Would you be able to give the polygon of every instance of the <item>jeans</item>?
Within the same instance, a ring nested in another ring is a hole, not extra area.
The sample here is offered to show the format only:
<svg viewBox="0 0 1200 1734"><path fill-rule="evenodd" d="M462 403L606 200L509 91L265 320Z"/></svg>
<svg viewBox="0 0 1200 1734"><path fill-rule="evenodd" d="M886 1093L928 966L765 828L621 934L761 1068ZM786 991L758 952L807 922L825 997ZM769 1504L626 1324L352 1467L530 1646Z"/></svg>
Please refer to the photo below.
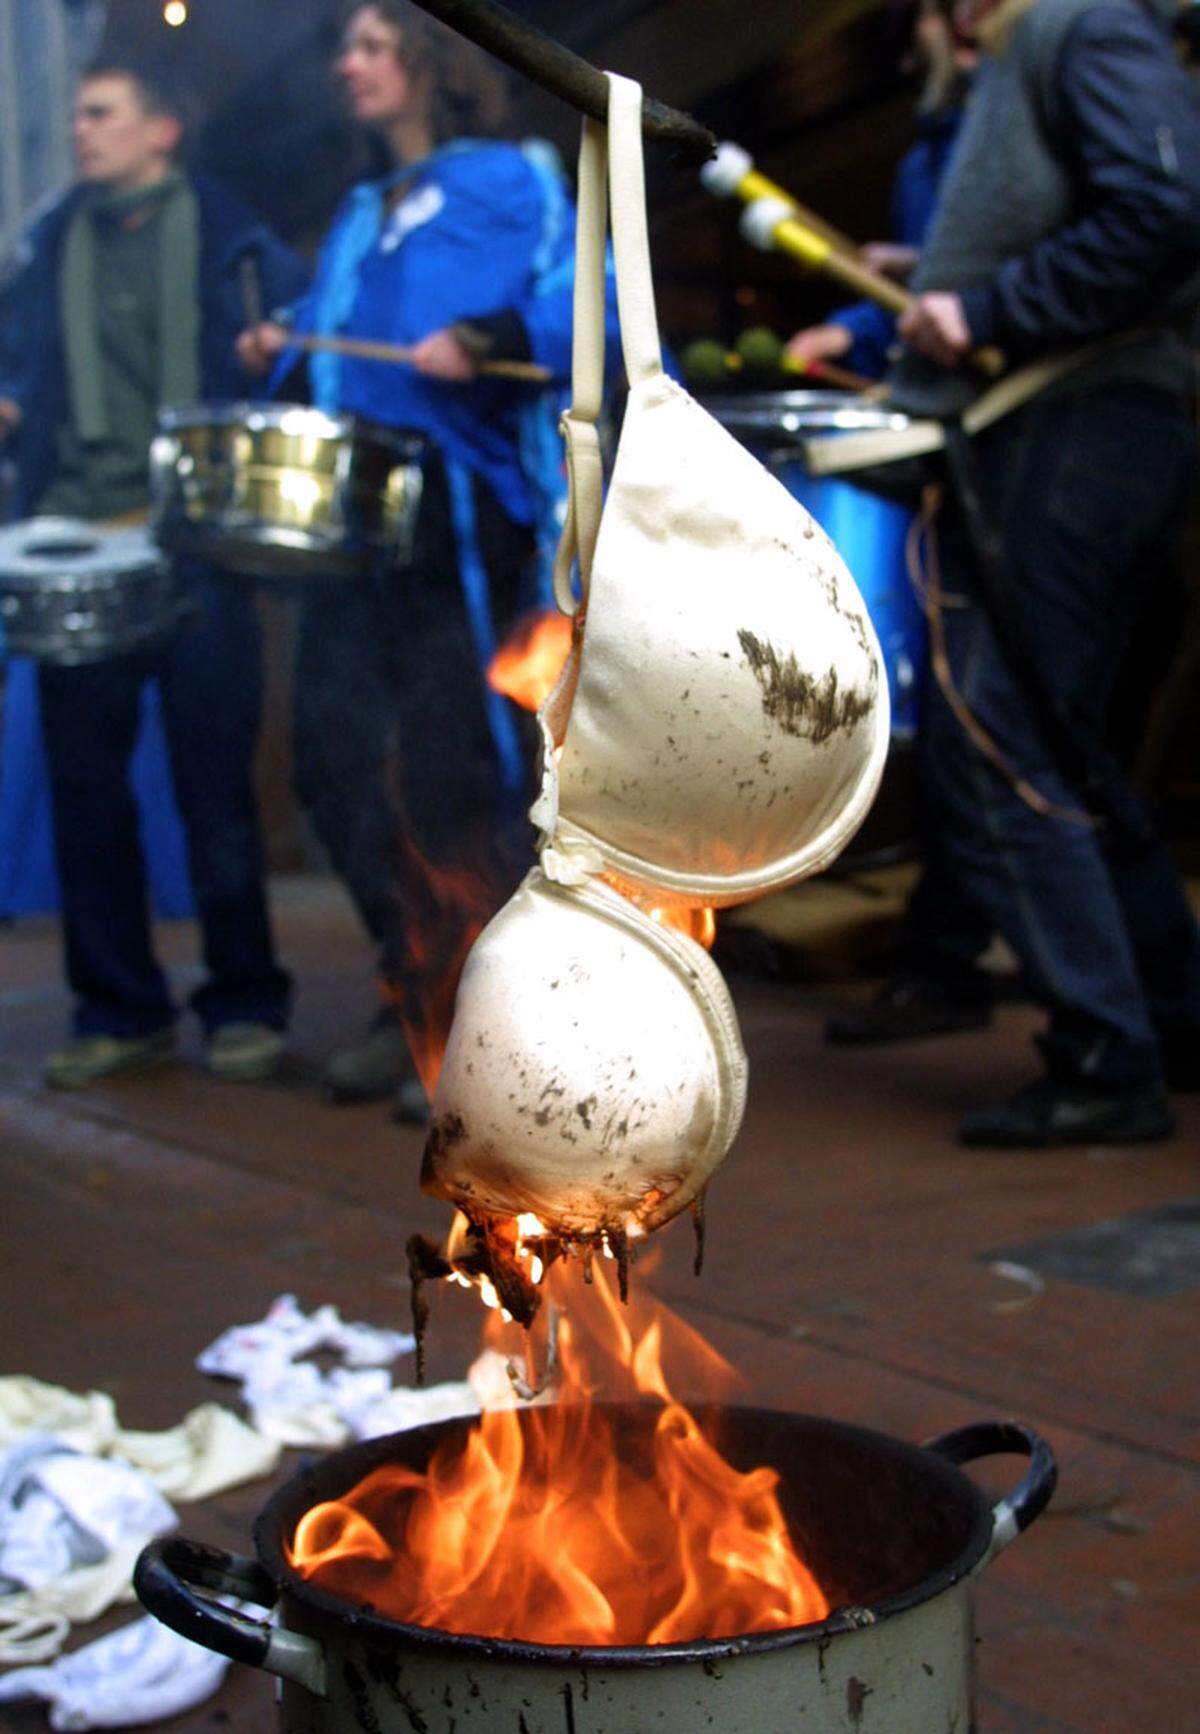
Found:
<svg viewBox="0 0 1200 1734"><path fill-rule="evenodd" d="M504 789L484 700L484 681L465 609L445 472L435 455L428 460L412 563L407 568L383 567L362 583L331 586L327 595L308 597L302 607L295 682L296 792L380 951L379 973L392 998L404 1007L460 958L463 931L499 909L532 859L532 834L523 814L532 798L533 719L517 718L526 750L526 776L519 790ZM506 516L481 484L474 484L474 501L479 545L488 577L493 628L501 640L520 611L533 550L532 534Z"/></svg>
<svg viewBox="0 0 1200 1734"><path fill-rule="evenodd" d="M66 974L77 1001L73 1025L78 1035L142 1036L170 1025L175 1015L164 976L152 953L143 854L127 772L137 730L141 686L148 677L158 679L176 796L183 819L208 979L189 1000L208 1033L226 1023L250 1021L285 1027L290 982L275 960L267 913L252 762L262 702L259 629L252 600L232 586L202 577L194 581L200 619L182 626L162 646L79 667L43 666L39 671L40 703L51 785L56 853L62 888Z"/></svg>
<svg viewBox="0 0 1200 1734"><path fill-rule="evenodd" d="M961 901L1008 938L1032 993L1050 1012L1044 1050L1052 1073L1122 1090L1160 1082L1160 1043L1200 1042L1200 934L1169 852L1112 760L1106 760L1102 799L1047 741L1036 705L993 630L961 519L951 507L940 537L947 659L957 691L1016 772L1055 808L1036 812L963 729L939 688L931 692L923 741L923 777L941 858ZM1117 384L1029 405L978 440L975 453L992 522L999 527L1004 579L1029 677L1051 693L1092 763L1103 755L1109 707L1132 636L1166 574L1190 488L1195 442L1191 405L1184 398L1135 384ZM1090 806L1100 821L1094 827L1074 816ZM928 929L931 911L917 912Z"/></svg>

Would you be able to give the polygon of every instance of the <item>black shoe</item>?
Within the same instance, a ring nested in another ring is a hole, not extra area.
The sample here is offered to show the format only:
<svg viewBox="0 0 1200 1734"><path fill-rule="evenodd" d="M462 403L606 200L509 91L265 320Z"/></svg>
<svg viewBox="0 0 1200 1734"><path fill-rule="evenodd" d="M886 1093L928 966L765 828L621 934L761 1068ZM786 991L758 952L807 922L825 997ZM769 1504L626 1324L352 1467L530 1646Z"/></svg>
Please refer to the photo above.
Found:
<svg viewBox="0 0 1200 1734"><path fill-rule="evenodd" d="M1045 1075L1016 1093L1007 1103L974 1111L961 1121L958 1134L961 1143L974 1147L1039 1149L1057 1145L1086 1144L1123 1144L1157 1141L1169 1137L1175 1129L1176 1121L1161 1087L1154 1085L1117 1092Z"/></svg>
<svg viewBox="0 0 1200 1734"><path fill-rule="evenodd" d="M989 1025L993 1013L988 1002L955 999L934 983L904 977L884 984L865 1005L835 1014L825 1023L825 1041L835 1045L878 1045L920 1038L978 1030Z"/></svg>
<svg viewBox="0 0 1200 1734"><path fill-rule="evenodd" d="M1168 1089L1176 1093L1200 1093L1200 1035L1190 1040L1169 1038L1161 1041L1160 1048L1163 1073Z"/></svg>

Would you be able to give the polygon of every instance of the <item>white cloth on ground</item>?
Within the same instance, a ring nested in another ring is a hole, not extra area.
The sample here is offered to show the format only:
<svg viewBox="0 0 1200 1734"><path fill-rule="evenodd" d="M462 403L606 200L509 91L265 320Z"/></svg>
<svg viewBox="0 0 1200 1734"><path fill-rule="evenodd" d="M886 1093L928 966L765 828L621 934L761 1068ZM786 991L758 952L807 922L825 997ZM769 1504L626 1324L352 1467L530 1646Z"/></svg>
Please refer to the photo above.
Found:
<svg viewBox="0 0 1200 1734"><path fill-rule="evenodd" d="M16 1588L39 1589L78 1567L97 1565L121 1544L136 1539L143 1541L167 1532L176 1525L176 1512L143 1473L124 1463L73 1451L58 1440L34 1437L11 1447L0 1459L0 1597Z"/></svg>
<svg viewBox="0 0 1200 1734"><path fill-rule="evenodd" d="M260 1435L231 1411L211 1402L197 1407L177 1427L157 1432L121 1430L111 1396L97 1392L77 1394L24 1375L0 1376L0 1664L48 1661L59 1653L72 1625L96 1618L116 1602L133 1600L131 1575L138 1553L149 1539L174 1527L177 1517L164 1496L193 1501L272 1472L280 1458L280 1442Z"/></svg>
<svg viewBox="0 0 1200 1734"><path fill-rule="evenodd" d="M143 1470L164 1494L187 1503L271 1473L279 1462L279 1443L262 1437L231 1411L211 1402L196 1407L174 1428L152 1432L121 1429L111 1396L100 1392L78 1394L24 1375L0 1376L0 1448L35 1434L53 1436L65 1445L97 1457L119 1457Z"/></svg>
<svg viewBox="0 0 1200 1734"><path fill-rule="evenodd" d="M50 1704L50 1724L56 1730L133 1727L185 1712L206 1700L222 1684L228 1660L184 1638L147 1616L99 1639L46 1667L25 1667L0 1677L0 1703L37 1696Z"/></svg>
<svg viewBox="0 0 1200 1734"><path fill-rule="evenodd" d="M358 1322L344 1322L333 1305L324 1305L308 1316L300 1309L294 1294L283 1294L272 1303L263 1321L230 1328L200 1354L195 1365L203 1373L243 1380L266 1361L294 1361L319 1349L338 1353L348 1368L383 1367L415 1347L413 1336Z"/></svg>
<svg viewBox="0 0 1200 1734"><path fill-rule="evenodd" d="M293 1294L283 1294L272 1303L264 1319L227 1330L196 1358L199 1371L238 1380L254 1426L260 1433L286 1446L328 1448L389 1430L364 1419L381 1403L391 1398L393 1387L387 1365L416 1346L413 1336L362 1323L343 1321L336 1307L325 1305L305 1315ZM320 1350L340 1355L343 1364L325 1373L315 1362L301 1358Z"/></svg>
<svg viewBox="0 0 1200 1734"><path fill-rule="evenodd" d="M144 1473L122 1462L76 1451L51 1436L33 1435L9 1446L0 1456L0 1663L44 1661L58 1654L73 1622L95 1618L116 1601L132 1599L131 1574L136 1557L147 1541L174 1528L177 1514Z"/></svg>

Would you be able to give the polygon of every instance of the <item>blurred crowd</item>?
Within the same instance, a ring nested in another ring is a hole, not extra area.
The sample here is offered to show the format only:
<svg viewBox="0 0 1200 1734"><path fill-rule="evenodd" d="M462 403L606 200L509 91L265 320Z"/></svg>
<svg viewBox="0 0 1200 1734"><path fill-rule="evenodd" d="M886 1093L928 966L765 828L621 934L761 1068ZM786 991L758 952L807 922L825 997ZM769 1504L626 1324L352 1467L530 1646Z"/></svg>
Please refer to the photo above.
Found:
<svg viewBox="0 0 1200 1734"><path fill-rule="evenodd" d="M989 1021L993 983L981 960L1000 935L1045 1019L1037 1076L1011 1099L975 1109L958 1130L967 1144L1015 1147L1158 1140L1173 1133L1172 1092L1200 1088L1200 931L1156 817L1132 788L1111 725L1133 646L1162 617L1196 468L1196 314L1200 301L1200 94L1186 62L1195 9L1159 0L917 0L900 51L917 93L913 144L895 170L893 234L861 249L861 262L908 292L899 315L871 300L838 307L786 343L785 368L841 368L900 418L940 428L909 503L920 529L929 657L919 704L920 874L906 912L897 970L872 998L831 1021L830 1040L862 1044L945 1036ZM504 83L483 54L404 0L350 4L333 70L353 119L386 147L387 171L351 188L309 268L228 191L188 166L182 99L154 69L113 50L84 73L74 107L75 184L29 230L0 307L0 452L12 473L0 581L32 553L21 527L48 518L112 531L146 524L149 454L164 406L288 405L394 436L420 473L403 552L378 550L353 581L299 585L293 724L296 793L377 950L378 1005L323 1073L333 1100L384 1099L413 1121L427 1112L428 1038L471 938L531 860L536 728L484 679L496 648L529 613L552 606L548 569L566 491L555 423L570 381L575 216L568 176L545 148L510 141ZM254 588L193 548L173 558L187 618L86 662L42 657L6 686L0 848L20 848L12 790L45 763L73 1027L44 1063L47 1083L66 1089L172 1062L179 1014L151 942L148 849L129 770L147 725L147 683L183 829L206 974L191 999L214 1076L268 1078L284 1056L292 986L272 938L252 771L261 713L262 657ZM620 355L609 280L609 389Z"/></svg>

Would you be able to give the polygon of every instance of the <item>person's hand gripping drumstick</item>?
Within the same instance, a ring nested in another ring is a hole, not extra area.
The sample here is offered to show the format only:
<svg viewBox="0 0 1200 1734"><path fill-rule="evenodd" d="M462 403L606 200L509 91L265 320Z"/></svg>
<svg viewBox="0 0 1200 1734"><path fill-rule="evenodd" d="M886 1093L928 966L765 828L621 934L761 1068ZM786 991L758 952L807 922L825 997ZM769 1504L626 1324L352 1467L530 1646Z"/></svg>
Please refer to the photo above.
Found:
<svg viewBox="0 0 1200 1734"><path fill-rule="evenodd" d="M284 349L292 348L307 353L327 351L390 364L410 366L427 377L450 383L468 383L481 375L504 377L542 384L550 378L549 371L532 363L482 359L474 355L453 326L431 333L414 345L404 346L348 337L295 334L279 322L265 321L241 333L235 346L243 369L255 377L268 372Z"/></svg>

